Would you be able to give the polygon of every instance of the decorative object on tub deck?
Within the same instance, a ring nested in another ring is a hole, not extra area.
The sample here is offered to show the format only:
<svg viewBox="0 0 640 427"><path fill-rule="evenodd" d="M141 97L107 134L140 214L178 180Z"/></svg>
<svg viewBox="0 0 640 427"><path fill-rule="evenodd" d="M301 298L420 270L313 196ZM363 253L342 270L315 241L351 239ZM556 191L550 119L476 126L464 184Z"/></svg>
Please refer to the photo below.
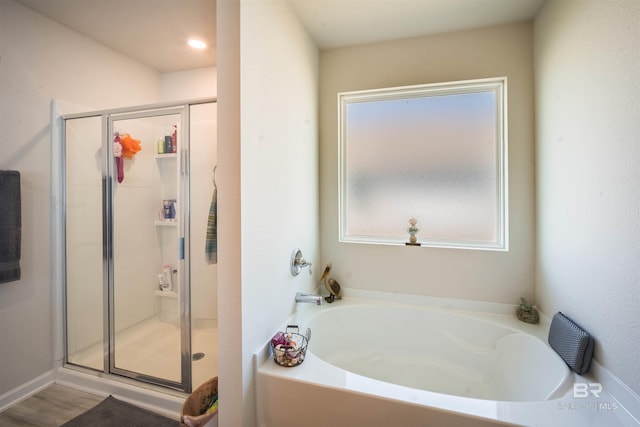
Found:
<svg viewBox="0 0 640 427"><path fill-rule="evenodd" d="M406 242L405 245L410 246L421 246L421 244L417 243L417 239L416 234L417 234L419 230L416 225L417 224L417 220L413 217L408 220L410 225L407 229L407 233L408 232L410 236L409 238L409 242Z"/></svg>
<svg viewBox="0 0 640 427"><path fill-rule="evenodd" d="M16 171L0 171L0 202L0 283L4 283L19 280L21 276L20 260L21 254L21 199L20 172Z"/></svg>
<svg viewBox="0 0 640 427"><path fill-rule="evenodd" d="M299 327L296 325L287 325L285 332L277 332L271 340L271 347L273 351L275 361L278 365L286 367L292 367L301 364L304 360L311 331L307 329L304 335L299 333Z"/></svg>
<svg viewBox="0 0 640 427"><path fill-rule="evenodd" d="M134 139L128 134L124 134L121 136L119 132L115 132L114 139L113 153L116 160L118 183L122 183L124 179L124 158L132 159L135 154L142 149L139 140Z"/></svg>
<svg viewBox="0 0 640 427"><path fill-rule="evenodd" d="M340 284L334 279L329 277L329 273L333 264L329 263L325 268L321 276L320 280L324 282L324 285L330 295L324 299L329 303L332 303L336 299L342 299L342 292Z"/></svg>
<svg viewBox="0 0 640 427"><path fill-rule="evenodd" d="M590 334L561 312L557 312L553 317L549 331L548 341L550 345L567 364L569 368L579 374L587 373L590 367L595 342L593 338Z"/></svg>
<svg viewBox="0 0 640 427"><path fill-rule="evenodd" d="M330 263L328 263L323 272L320 278L320 281L325 281L326 277L327 278L332 266L332 264ZM326 284L325 285L326 287Z"/></svg>
<svg viewBox="0 0 640 427"><path fill-rule="evenodd" d="M529 323L535 324L539 323L539 316L536 308L527 301L524 297L521 297L521 303L517 310L517 315L518 319L524 322Z"/></svg>

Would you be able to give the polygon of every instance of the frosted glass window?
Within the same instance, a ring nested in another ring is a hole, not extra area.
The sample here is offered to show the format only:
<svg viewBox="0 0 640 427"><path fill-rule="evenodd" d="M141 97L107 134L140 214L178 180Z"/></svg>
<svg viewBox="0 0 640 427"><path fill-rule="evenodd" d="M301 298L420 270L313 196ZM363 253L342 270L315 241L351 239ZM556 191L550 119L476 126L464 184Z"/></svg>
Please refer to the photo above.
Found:
<svg viewBox="0 0 640 427"><path fill-rule="evenodd" d="M506 78L343 93L339 94L340 122L340 241L350 242L402 244L408 241L408 220L413 217L418 220L418 242L425 246L455 247L507 250L506 152Z"/></svg>

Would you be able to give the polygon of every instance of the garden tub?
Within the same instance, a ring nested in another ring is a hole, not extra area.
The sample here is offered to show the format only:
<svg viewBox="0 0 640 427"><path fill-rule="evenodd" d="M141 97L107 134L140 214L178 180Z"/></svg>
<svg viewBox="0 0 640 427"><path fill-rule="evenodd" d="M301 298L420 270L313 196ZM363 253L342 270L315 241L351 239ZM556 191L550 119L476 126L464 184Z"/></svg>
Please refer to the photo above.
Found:
<svg viewBox="0 0 640 427"><path fill-rule="evenodd" d="M534 326L517 320L514 306L479 303L481 310L475 312L473 303L421 305L352 298L345 298L322 306L299 304L298 311L290 320L302 329L310 328L311 336L304 364L293 368L281 368L272 359L266 347L256 354L258 425L262 427L312 427L365 425L369 427L394 425L411 426L442 425L471 426L519 425L581 425L589 416L589 412L563 411L562 405L572 401L571 391L574 382L582 380L572 372L547 343L548 320Z"/></svg>

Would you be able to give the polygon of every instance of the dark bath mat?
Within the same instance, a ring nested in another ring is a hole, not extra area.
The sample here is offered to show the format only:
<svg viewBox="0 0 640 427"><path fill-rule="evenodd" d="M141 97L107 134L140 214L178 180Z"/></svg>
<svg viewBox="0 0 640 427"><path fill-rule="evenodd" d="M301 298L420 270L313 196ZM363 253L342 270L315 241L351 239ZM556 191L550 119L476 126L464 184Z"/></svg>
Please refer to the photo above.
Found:
<svg viewBox="0 0 640 427"><path fill-rule="evenodd" d="M179 422L119 400L110 395L99 404L73 419L62 425L62 427L121 427L125 426L130 427L175 427L179 426Z"/></svg>

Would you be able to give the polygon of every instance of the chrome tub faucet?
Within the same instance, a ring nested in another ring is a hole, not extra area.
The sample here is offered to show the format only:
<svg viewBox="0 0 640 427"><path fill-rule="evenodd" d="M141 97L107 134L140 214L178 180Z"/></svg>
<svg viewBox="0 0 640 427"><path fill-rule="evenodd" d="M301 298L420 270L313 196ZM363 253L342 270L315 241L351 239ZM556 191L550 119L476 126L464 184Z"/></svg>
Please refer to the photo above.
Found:
<svg viewBox="0 0 640 427"><path fill-rule="evenodd" d="M322 296L320 295L297 292L295 296L295 301L298 303L316 303L316 305L321 305L322 303Z"/></svg>

